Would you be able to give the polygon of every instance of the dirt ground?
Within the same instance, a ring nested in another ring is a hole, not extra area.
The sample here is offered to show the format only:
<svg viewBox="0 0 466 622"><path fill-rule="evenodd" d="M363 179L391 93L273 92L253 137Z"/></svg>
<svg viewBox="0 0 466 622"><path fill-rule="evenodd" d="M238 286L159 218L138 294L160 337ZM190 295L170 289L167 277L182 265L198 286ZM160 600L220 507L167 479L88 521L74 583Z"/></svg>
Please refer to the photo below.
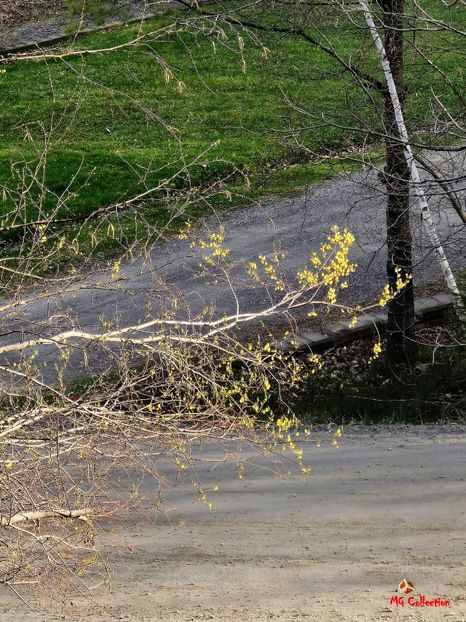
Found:
<svg viewBox="0 0 466 622"><path fill-rule="evenodd" d="M407 620L461 622L466 618L466 427L454 426L380 426L369 428L350 426L345 430L339 448L332 447L326 434L316 433L322 444L316 447L316 437L302 445L314 473L306 480L299 477L280 478L263 469L265 461L247 469L242 480L231 466L214 462L220 456L215 448L207 445L201 453L209 461L198 464L200 476L205 485L218 484L214 513L194 501L190 480L177 481L167 497L170 508L162 519L153 519L150 483L143 490L147 498L144 516L114 526L108 540L108 553L114 572L111 592L95 593L94 600L100 611L75 601L66 612L30 612L9 594L0 593L0 621L5 622L39 622L59 619L96 621L123 620L138 622L205 620L232 621L308 620L325 622ZM415 584L415 600L449 599L450 607L413 606L388 604L401 580L406 577Z"/></svg>
<svg viewBox="0 0 466 622"><path fill-rule="evenodd" d="M26 21L32 17L39 15L43 15L48 16L59 10L63 10L65 5L64 0L2 0L0 4L0 26L8 26Z"/></svg>

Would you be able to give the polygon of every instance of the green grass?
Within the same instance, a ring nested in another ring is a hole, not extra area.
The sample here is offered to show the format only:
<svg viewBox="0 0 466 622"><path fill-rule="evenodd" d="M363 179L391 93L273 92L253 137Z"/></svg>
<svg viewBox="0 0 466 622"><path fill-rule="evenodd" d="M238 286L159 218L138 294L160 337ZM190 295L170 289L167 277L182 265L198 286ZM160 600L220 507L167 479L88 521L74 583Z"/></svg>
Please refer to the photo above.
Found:
<svg viewBox="0 0 466 622"><path fill-rule="evenodd" d="M21 214L11 214L12 202L7 196L0 204L4 222L41 218L56 209L58 196L70 189L68 201L58 209L57 217L84 216L101 207L130 198L176 174L182 162L193 163L189 174L176 177L169 185L170 196L155 196L135 213L115 218L118 242L110 239L106 223L95 251L109 253L123 241L131 241L154 225L165 224L173 214L170 201L182 190L195 185L205 189L219 178L227 177L236 204L268 194L286 194L309 182L325 179L341 169L341 163L318 164L289 137L289 126L300 127L299 140L315 154L344 150L361 144L364 136L350 129L358 124L354 111L380 127L376 112L362 91L351 91L348 80L331 58L300 40L274 35L262 35L261 43L272 51L268 60L263 57L261 47L245 41L246 73L242 72L237 39L232 36L224 47L217 45L216 52L207 38L184 34L180 36L166 35L152 47L173 70L175 78L167 84L153 52L145 45L96 56L11 64L0 78L3 106L0 121L0 185L14 188L25 165L35 166L48 134L47 162L39 172L47 194L35 183ZM377 74L378 66L367 36L357 28L344 30L336 19L321 23L325 35L337 45L341 53L365 64ZM408 72L416 76L407 106L411 126L429 123L429 97L424 97L427 85L441 86L437 72L414 65L407 49ZM81 49L108 48L131 40L138 32L138 24L82 37L75 44ZM430 35L435 38L436 59L458 87L464 77L460 70L453 69L457 59L454 53L441 51L445 33ZM176 19L180 14L170 13L144 23L146 34ZM202 197L193 201L186 215L173 221L174 226L206 209L206 202ZM90 252L89 233L99 225L86 225L80 233L81 252ZM303 117L286 104L283 93L306 108L312 116ZM4 232L3 239L13 245L23 240L23 229ZM351 128L347 130L322 124L321 113ZM223 193L209 199L216 208L231 204ZM454 94L443 86L442 94L446 103L455 106ZM187 86L182 94L177 91L178 79ZM445 8L438 14L445 19L449 10ZM246 173L251 187L243 182Z"/></svg>
<svg viewBox="0 0 466 622"><path fill-rule="evenodd" d="M464 423L466 412L465 391L466 391L464 358L458 348L449 352L434 364L428 360L428 355L432 353L427 348L417 369L410 371L404 369L401 380L399 370L391 370L382 362L356 382L351 375L337 385L327 379L325 384L318 379L305 389L305 394L296 406L296 412L300 420L306 423L322 423L333 422L342 424L355 423L367 424L388 423L409 423L413 424L434 423L449 421Z"/></svg>

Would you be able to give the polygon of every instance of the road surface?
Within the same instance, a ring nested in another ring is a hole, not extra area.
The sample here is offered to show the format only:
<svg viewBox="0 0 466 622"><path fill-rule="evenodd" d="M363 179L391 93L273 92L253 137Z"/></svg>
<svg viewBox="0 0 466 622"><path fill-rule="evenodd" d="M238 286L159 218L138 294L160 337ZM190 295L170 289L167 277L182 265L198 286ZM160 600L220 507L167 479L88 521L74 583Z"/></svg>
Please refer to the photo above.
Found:
<svg viewBox="0 0 466 622"><path fill-rule="evenodd" d="M95 594L95 604L102 608L97 612L78 600L68 613L32 613L6 592L0 592L0 619L4 622L46 622L64 619L70 622L109 622L116 619L131 622L175 622L199 620L263 622L267 621L352 622L412 621L461 622L466 616L466 428L458 426L350 426L344 431L339 448L331 447L329 436L320 431L303 445L306 462L314 469L307 481L299 477L281 479L259 468L247 468L244 479L239 480L233 467L224 464L213 471L211 461L198 465L202 483L220 485L214 496L216 511L212 513L197 502L189 478L177 482L168 494L166 516L157 519L153 512L153 493L148 482L141 492L147 496L145 515L115 524L105 539L114 572L112 593ZM397 606L389 601L404 577L414 583L416 599L451 601L448 607ZM212 460L219 457L217 449L206 445L201 455ZM321 439L320 449L314 442Z"/></svg>
<svg viewBox="0 0 466 622"><path fill-rule="evenodd" d="M72 327L99 333L102 329L102 318L111 322L117 318L120 327L135 325L150 316L157 316L177 291L193 316L207 304L215 308L214 315L235 313L237 303L241 311L258 310L268 305L270 300L265 291L243 274L245 262L256 260L261 253L268 258L276 248L286 253L283 264L285 273L290 278L307 263L311 251L318 249L333 224L349 227L358 240L351 252L351 258L359 267L340 300L352 304L377 300L386 281L385 220L385 197L374 173L364 171L309 186L301 196L287 199L270 199L247 207L234 209L209 216L196 225L193 234L195 239L205 237L208 232L223 226L225 230L225 246L230 249L229 258L236 263L232 273L234 294L230 284L224 281L215 284L199 274L199 251L190 248L190 240L170 239L154 246L147 259L138 257L122 266L118 281L111 281L111 268L102 269L99 275L81 277L67 285L61 281L47 284L44 297L36 301L37 291L31 294L30 303L2 314L0 345L19 342L36 335L53 334ZM439 233L454 271L466 267L466 227L442 196L434 195L430 202ZM442 278L418 213L414 210L413 224L415 284L420 285ZM40 360L48 365L40 372L45 381L53 381L55 363L59 355L57 347L40 347ZM67 372L68 378L86 374L80 353L76 351ZM96 372L104 371L109 363L104 354L97 351L91 353L90 370ZM465 172L465 153L456 155L453 168L444 164L445 172L457 175ZM8 363L19 360L17 354L6 359ZM188 313L180 303L180 315Z"/></svg>

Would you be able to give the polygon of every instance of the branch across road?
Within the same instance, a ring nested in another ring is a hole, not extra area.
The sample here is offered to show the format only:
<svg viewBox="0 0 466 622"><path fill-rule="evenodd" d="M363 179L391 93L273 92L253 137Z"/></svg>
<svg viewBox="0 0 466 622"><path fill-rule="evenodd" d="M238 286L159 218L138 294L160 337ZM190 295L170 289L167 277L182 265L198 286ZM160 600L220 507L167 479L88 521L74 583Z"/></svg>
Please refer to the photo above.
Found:
<svg viewBox="0 0 466 622"><path fill-rule="evenodd" d="M326 182L308 186L300 196L286 199L273 198L245 207L217 213L207 217L193 228L194 239L203 239L207 232L225 228L225 247L230 249L229 257L236 265L229 280L216 283L202 275L199 270L200 254L190 247L190 240L170 239L153 247L145 258L140 256L122 265L117 279L112 279L112 267L58 286L52 282L21 300L11 310L8 301L3 301L1 347L66 331L102 332L103 323L124 327L136 325L163 312L172 293L177 291L180 301L179 318L194 317L206 305L213 309L214 317L240 312L256 311L271 303L266 291L244 275L244 264L263 255L269 258L276 249L284 253L283 268L290 279L308 262L310 252L319 248L333 224L347 226L357 238L351 258L359 267L350 280L348 289L341 291L341 302L354 305L377 299L385 284L385 197L377 175L369 171L361 171ZM441 240L453 269L457 271L466 266L466 228L437 186L426 184L426 190ZM414 277L416 285L423 285L442 278L423 228L419 212L414 209L412 226L414 242ZM90 372L100 373L108 368L108 361L99 348L89 351L89 367L85 369L83 352L76 350L67 371L67 378L77 378ZM38 345L39 361L43 365L39 377L42 382L53 382L60 351L56 346ZM456 189L461 197L466 156L460 152L453 157L441 153L445 174L457 178ZM22 352L12 352L0 363L4 367L19 360ZM12 379L8 373L2 372L4 382Z"/></svg>
<svg viewBox="0 0 466 622"><path fill-rule="evenodd" d="M380 622L409 619L415 621L463 620L466 615L465 590L464 523L466 508L464 456L466 447L465 426L346 426L338 448L332 446L326 433L317 429L307 441L298 441L313 472L309 477L278 478L266 468L246 467L244 477L240 480L233 465L223 463L223 453L206 441L199 450L206 462L197 462L197 473L206 489L217 484L220 490L211 496L217 510L209 512L203 504L193 503L194 495L190 476L180 480L173 465L162 472L175 484L167 493L167 514L153 511L157 487L146 477L139 491L146 502L141 512L117 521L114 529L100 533L114 572L111 592L95 593L92 604L74 599L69 619L93 622L124 619L130 622L208 620L231 622L301 621L318 622ZM50 622L62 619L62 612L36 613L14 599L12 592L0 592L0 619L4 622ZM449 608L390 606L390 601L404 577L415 585L415 594L450 601ZM260 467L271 466L262 460Z"/></svg>

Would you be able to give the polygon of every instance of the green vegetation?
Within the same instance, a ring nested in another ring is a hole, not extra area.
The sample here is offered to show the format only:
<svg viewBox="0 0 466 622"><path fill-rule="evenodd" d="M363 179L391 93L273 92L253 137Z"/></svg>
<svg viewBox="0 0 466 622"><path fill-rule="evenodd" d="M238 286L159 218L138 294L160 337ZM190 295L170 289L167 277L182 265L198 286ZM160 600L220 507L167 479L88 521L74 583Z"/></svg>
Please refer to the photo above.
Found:
<svg viewBox="0 0 466 622"><path fill-rule="evenodd" d="M88 20L91 19L97 24L101 24L105 22L105 18L114 13L117 4L117 0L98 0L97 2L88 0L65 0L65 5L71 16L76 16L76 23L72 22L71 26L78 24L84 12Z"/></svg>
<svg viewBox="0 0 466 622"><path fill-rule="evenodd" d="M259 45L245 40L243 52L235 34L215 49L208 37L186 33L166 34L157 40L150 34L175 21L179 14L169 13L162 17L146 21L142 30L148 36L138 45L104 54L11 64L0 78L4 111L0 119L0 185L13 188L27 165L33 168L47 144L47 159L38 172L40 183L33 182L31 196L21 216L14 214L14 223L43 217L57 208L56 217L85 216L99 208L126 200L173 177L162 192L138 207L137 218L134 213L114 218L117 234L131 240L154 224L165 224L173 215L172 207L180 193L195 186L204 191L219 179L226 178L234 199L224 192L209 192L209 203L218 207L273 193L288 193L307 182L328 178L343 166L336 158L318 164L319 154L333 155L360 147L365 136L355 130L359 120L349 112L356 110L378 128L377 114L362 91L350 90L348 79L335 61L300 39L264 34ZM343 53L376 68L376 60L366 61L371 45L360 28L343 29L336 18L322 23L324 33ZM428 99L422 97L426 84L437 86L444 79L435 71L413 65L408 68L415 80L408 109L411 125L428 125ZM140 24L81 37L73 44L80 49L108 48L126 43L140 34ZM206 209L205 195L199 192L184 218L175 220L173 225ZM107 252L115 246L105 225L97 245L98 252ZM0 205L4 226L10 223L11 197L5 195ZM443 53L435 60L447 72L456 61L454 53ZM89 252L88 235L95 223L85 225L80 234L80 250ZM23 239L24 229L16 228L2 236L13 245ZM315 116L303 117L285 101L285 95ZM351 130L328 125L321 120L323 111L329 120L339 121ZM443 86L444 103L453 105L454 94ZM299 148L288 128L300 126ZM450 79L460 83L463 77L460 69ZM439 46L447 35L440 33L434 35ZM187 163L190 173L176 174Z"/></svg>
<svg viewBox="0 0 466 622"><path fill-rule="evenodd" d="M328 351L322 355L323 368L302 391L297 399L296 413L303 422L318 423L334 422L339 424L358 423L364 424L393 423L416 424L446 422L465 423L466 385L466 360L464 356L464 334L456 319L451 318L442 325L421 329L418 333L418 363L411 369L404 367L390 367L383 358L371 363L373 340L364 340ZM434 355L433 344L437 344Z"/></svg>
<svg viewBox="0 0 466 622"><path fill-rule="evenodd" d="M298 394L289 398L295 402L295 412L303 423L372 424L385 424L466 423L466 359L464 355L464 328L454 313L450 311L440 323L420 328L417 333L418 349L418 362L410 369L404 366L389 366L383 357L371 362L376 337L358 341L326 351L321 355L322 369ZM458 273L458 283L462 300L466 305L466 269Z"/></svg>

